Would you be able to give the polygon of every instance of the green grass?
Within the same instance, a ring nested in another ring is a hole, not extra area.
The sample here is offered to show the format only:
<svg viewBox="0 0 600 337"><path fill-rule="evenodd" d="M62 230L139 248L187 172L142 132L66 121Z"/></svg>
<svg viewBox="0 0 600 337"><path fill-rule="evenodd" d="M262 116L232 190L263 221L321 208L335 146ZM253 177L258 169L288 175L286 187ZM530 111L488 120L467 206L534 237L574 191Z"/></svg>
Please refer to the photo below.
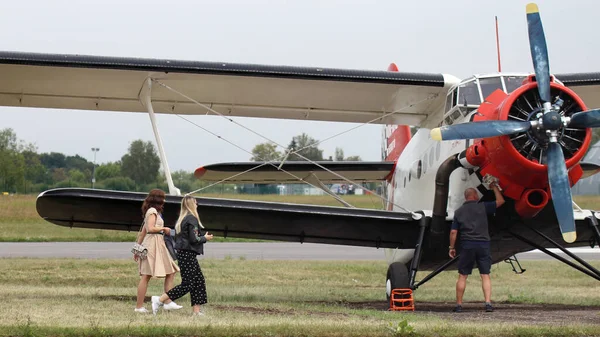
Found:
<svg viewBox="0 0 600 337"><path fill-rule="evenodd" d="M529 322L515 317L516 321L489 318L482 320L475 315L462 315L460 320L449 313L454 297L455 272L444 272L416 291L417 313L388 312L384 297L384 277L387 266L385 262L263 261L237 260L202 260L201 264L207 281L209 304L205 308L208 317L195 320L190 317L189 294L177 301L185 307L178 312L162 313L156 316L135 314L133 310L138 277L135 262L124 260L38 259L0 259L0 292L3 302L0 312L0 336L75 335L100 336L332 336L393 336L410 335L409 327L416 336L541 336L600 335L600 314L596 325L584 324L564 319L560 322ZM528 271L522 275L515 275L507 264L496 265L493 270L494 298L500 310L493 315L502 315L501 308L516 300L528 303L549 303L577 305L593 305L596 313L600 312L600 287L596 281L557 262L526 262ZM480 284L476 276L468 280L466 301L481 301ZM445 308L439 312L418 311L420 307L433 300ZM152 279L147 296L162 292L162 281ZM390 331L390 324L397 328ZM406 326L403 331L398 324Z"/></svg>

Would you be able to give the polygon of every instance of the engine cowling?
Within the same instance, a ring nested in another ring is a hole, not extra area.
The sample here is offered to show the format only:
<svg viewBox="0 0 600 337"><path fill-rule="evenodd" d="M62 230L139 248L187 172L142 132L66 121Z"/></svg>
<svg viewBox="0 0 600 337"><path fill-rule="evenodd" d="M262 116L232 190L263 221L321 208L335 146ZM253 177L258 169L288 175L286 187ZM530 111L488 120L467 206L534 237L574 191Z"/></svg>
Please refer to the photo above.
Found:
<svg viewBox="0 0 600 337"><path fill-rule="evenodd" d="M536 128L531 128L531 130L509 136L504 136L475 140L473 144L485 148L487 158L480 167L480 172L482 176L489 174L500 178L500 185L504 190L504 195L517 201L517 212L524 217L532 217L543 208L548 201L547 197L537 198L544 193L550 197L550 193L544 152L548 142L548 136ZM542 110L536 82L530 76L523 85L508 95L499 89L486 98L485 102L479 106L479 114L474 115L473 121L494 120L508 120L527 121L539 119ZM563 149L571 187L581 178L583 172L579 164L591 142L591 129L577 129L563 128L559 137L559 143ZM553 98L558 97L564 101L563 106L564 116L570 116L574 113L587 110L583 101L570 89L560 84L551 82L551 93ZM536 200L540 199L542 204L529 202L532 196L537 196Z"/></svg>

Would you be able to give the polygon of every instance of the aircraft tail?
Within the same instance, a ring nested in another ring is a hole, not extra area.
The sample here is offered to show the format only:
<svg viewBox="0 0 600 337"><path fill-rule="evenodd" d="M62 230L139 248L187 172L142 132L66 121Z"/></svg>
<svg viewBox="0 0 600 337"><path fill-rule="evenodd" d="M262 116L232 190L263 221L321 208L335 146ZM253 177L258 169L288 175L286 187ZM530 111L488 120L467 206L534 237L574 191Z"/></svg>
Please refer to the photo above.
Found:
<svg viewBox="0 0 600 337"><path fill-rule="evenodd" d="M385 125L383 137L383 147L382 156L385 161L396 161L399 157L411 138L411 133L410 126L406 125ZM391 63L387 70L397 72L398 68L395 63Z"/></svg>
<svg viewBox="0 0 600 337"><path fill-rule="evenodd" d="M383 132L382 155L384 161L393 161L396 163L402 152L409 142L411 138L411 130L409 125L385 125ZM393 210L393 204L395 184L394 173L395 175L395 165L394 168L387 178L387 184L384 184L385 195L387 195L388 203L384 206L388 210ZM398 68L395 63L391 63L387 71L398 71Z"/></svg>

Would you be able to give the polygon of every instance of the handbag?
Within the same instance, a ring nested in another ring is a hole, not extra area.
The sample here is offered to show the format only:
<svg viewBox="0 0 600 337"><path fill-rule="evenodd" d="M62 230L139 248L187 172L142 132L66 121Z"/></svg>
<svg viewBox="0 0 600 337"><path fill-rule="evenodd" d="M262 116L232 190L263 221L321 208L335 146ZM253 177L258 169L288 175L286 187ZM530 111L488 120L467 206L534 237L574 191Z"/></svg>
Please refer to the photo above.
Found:
<svg viewBox="0 0 600 337"><path fill-rule="evenodd" d="M173 237L169 235L165 235L164 238L165 244L171 256L174 261L177 261L177 255L175 247L174 249L175 243ZM173 231L174 231L174 229L170 229Z"/></svg>
<svg viewBox="0 0 600 337"><path fill-rule="evenodd" d="M136 241L131 249L131 252L138 258L142 260L147 258L147 254L148 252L147 248L142 245L143 244L138 244L137 241L139 237L139 235L142 229L145 225L145 221L144 221L138 233L138 236L136 237Z"/></svg>
<svg viewBox="0 0 600 337"><path fill-rule="evenodd" d="M148 250L142 244L138 244L139 243L135 242L131 250L132 253L137 257L142 260L147 258L147 256Z"/></svg>

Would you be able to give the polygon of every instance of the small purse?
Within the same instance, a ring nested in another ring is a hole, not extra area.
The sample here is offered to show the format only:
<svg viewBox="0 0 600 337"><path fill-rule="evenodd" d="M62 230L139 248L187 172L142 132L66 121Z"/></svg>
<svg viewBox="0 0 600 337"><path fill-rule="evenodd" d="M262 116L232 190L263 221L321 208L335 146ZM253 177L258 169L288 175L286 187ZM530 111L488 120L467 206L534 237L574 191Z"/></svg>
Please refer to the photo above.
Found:
<svg viewBox="0 0 600 337"><path fill-rule="evenodd" d="M147 248L142 245L143 244L138 244L137 241L139 237L139 235L142 229L145 225L145 220L140 229L139 233L138 231L138 236L131 250L132 253L138 258L142 260L147 258L147 254L148 252Z"/></svg>
<svg viewBox="0 0 600 337"><path fill-rule="evenodd" d="M135 242L131 250L132 253L137 257L142 260L147 258L147 256L148 250L142 245Z"/></svg>

